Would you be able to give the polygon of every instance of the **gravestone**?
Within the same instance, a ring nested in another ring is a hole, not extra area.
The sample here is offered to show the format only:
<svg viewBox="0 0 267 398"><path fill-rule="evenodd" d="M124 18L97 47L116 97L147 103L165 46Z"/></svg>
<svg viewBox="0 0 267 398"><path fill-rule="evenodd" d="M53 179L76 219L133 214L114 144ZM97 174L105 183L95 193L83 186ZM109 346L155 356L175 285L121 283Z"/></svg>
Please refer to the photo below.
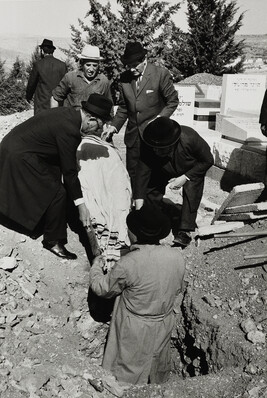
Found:
<svg viewBox="0 0 267 398"><path fill-rule="evenodd" d="M265 91L266 79L265 75L232 74L231 74L224 74L223 78L221 104L220 114L227 116L241 116L250 115L259 116L261 105Z"/></svg>
<svg viewBox="0 0 267 398"><path fill-rule="evenodd" d="M176 84L175 87L178 92L179 102L178 106L175 111L172 115L171 118L175 120L180 124L182 125L186 125L191 127L193 126L194 112L195 91L195 87L193 86L185 86Z"/></svg>
<svg viewBox="0 0 267 398"><path fill-rule="evenodd" d="M259 120L259 115L263 98L264 97L266 81L266 76L264 75L232 74L234 75L225 74L223 78L222 95L220 113L216 115L216 129L221 133L224 138L238 142L248 144L259 145L266 144L266 137L263 136L260 129Z"/></svg>

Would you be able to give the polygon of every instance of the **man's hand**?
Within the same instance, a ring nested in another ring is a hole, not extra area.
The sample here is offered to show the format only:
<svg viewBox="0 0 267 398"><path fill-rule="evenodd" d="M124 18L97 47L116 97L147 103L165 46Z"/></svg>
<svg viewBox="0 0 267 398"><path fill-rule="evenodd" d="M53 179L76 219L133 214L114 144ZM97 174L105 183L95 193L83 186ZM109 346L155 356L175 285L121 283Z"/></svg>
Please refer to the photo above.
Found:
<svg viewBox="0 0 267 398"><path fill-rule="evenodd" d="M102 140L109 142L112 140L112 137L114 133L117 133L117 130L115 126L109 125L105 125L101 137Z"/></svg>
<svg viewBox="0 0 267 398"><path fill-rule="evenodd" d="M50 108L52 108L59 107L59 103L53 98L53 95L50 99Z"/></svg>
<svg viewBox="0 0 267 398"><path fill-rule="evenodd" d="M82 204L78 205L79 217L80 221L81 221L83 226L86 227L90 227L90 215L89 211L86 206L85 203L80 203Z"/></svg>
<svg viewBox="0 0 267 398"><path fill-rule="evenodd" d="M187 181L187 179L185 175L182 175L176 178L173 178L168 181L169 185L169 188L175 190L180 189Z"/></svg>
<svg viewBox="0 0 267 398"><path fill-rule="evenodd" d="M144 199L137 199L133 201L133 203L135 207L136 210L140 210L144 203Z"/></svg>
<svg viewBox="0 0 267 398"><path fill-rule="evenodd" d="M101 255L99 255L94 258L92 266L103 268L105 262L104 261L104 257Z"/></svg>
<svg viewBox="0 0 267 398"><path fill-rule="evenodd" d="M263 135L267 137L267 132L266 125L261 125L261 131Z"/></svg>

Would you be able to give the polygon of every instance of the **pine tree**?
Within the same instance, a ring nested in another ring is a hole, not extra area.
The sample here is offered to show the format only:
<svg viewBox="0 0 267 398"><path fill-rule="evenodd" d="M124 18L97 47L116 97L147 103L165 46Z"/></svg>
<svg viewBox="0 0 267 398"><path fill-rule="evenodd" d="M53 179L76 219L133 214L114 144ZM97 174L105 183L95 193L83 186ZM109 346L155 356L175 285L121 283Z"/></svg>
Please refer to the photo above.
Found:
<svg viewBox="0 0 267 398"><path fill-rule="evenodd" d="M236 6L236 1L216 0L188 0L187 12L189 29L187 54L184 60L185 75L189 76L198 73L211 73L217 75L242 71L243 63L244 59L243 55L244 41L235 41L235 35L242 25L244 13L241 13L235 21L235 15L238 10ZM229 65L235 63L239 56L240 59L234 67Z"/></svg>
<svg viewBox="0 0 267 398"><path fill-rule="evenodd" d="M25 98L25 90L27 78L26 71L26 67L24 62L17 57L9 74L3 80L0 87L0 114L4 115L11 114L15 112L19 112L30 108ZM1 67L0 72L1 74Z"/></svg>
<svg viewBox="0 0 267 398"><path fill-rule="evenodd" d="M108 77L115 82L122 70L123 66L120 60L125 48L126 42L131 41L140 41L148 50L149 57L153 60L158 60L165 63L164 57L169 51L166 45L166 38L170 35L171 17L180 7L180 3L170 6L165 2L159 1L153 2L149 0L116 0L120 8L118 16L112 12L110 3L103 5L96 0L89 0L90 8L86 16L90 19L88 25L79 20L79 28L71 26L72 43L70 52L75 59L84 45L83 38L86 34L86 43L98 46L104 59L103 64L103 70ZM66 55L69 52L65 51Z"/></svg>
<svg viewBox="0 0 267 398"><path fill-rule="evenodd" d="M32 70L34 63L40 60L41 58L40 48L39 45L36 45L33 52L32 52L30 61L28 63L26 67L26 72L28 78Z"/></svg>

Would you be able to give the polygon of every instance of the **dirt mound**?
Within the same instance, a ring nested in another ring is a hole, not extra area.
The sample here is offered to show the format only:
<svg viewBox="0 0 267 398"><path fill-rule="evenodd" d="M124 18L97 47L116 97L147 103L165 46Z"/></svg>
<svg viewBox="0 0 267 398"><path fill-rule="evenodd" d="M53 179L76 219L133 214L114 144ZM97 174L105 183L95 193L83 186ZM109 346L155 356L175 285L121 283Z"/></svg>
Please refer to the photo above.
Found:
<svg viewBox="0 0 267 398"><path fill-rule="evenodd" d="M197 73L199 74L195 74L189 77L184 79L185 80L180 81L180 83L193 84L199 84L212 85L216 85L221 86L222 84L222 76L217 76L212 74L206 73Z"/></svg>

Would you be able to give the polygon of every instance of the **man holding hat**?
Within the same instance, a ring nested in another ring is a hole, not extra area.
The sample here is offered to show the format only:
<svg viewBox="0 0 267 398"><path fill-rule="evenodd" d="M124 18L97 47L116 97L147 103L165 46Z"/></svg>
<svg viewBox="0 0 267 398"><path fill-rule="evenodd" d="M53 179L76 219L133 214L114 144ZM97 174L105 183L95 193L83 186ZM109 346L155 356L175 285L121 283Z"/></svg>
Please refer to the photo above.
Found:
<svg viewBox="0 0 267 398"><path fill-rule="evenodd" d="M137 170L136 183L134 189L135 208L140 209L145 201L159 205L164 210L168 210L163 201L165 189L168 184L171 189L179 189L183 186L183 202L179 216L180 219L175 227L174 243L183 247L187 246L191 242L190 231L195 231L197 211L202 197L204 185L204 178L207 171L213 164L214 162L209 146L203 138L193 129L187 126L181 126L175 121L166 117L160 117L149 124L144 131L140 153L140 159ZM175 212L171 212L171 217L175 216Z"/></svg>
<svg viewBox="0 0 267 398"><path fill-rule="evenodd" d="M117 297L115 303L102 365L106 369L112 372L118 381L135 384L154 383L162 383L166 381L169 375L171 362L170 353L170 345L171 335L174 324L174 314L173 309L176 296L181 290L185 269L184 259L178 249L160 245L159 241L167 236L170 231L170 219L158 209L144 205L141 210L131 212L126 219L129 230L137 236L137 244L133 246L131 251L120 259L109 273L104 274L101 256L95 259L89 274L91 289L98 295L105 298Z"/></svg>
<svg viewBox="0 0 267 398"><path fill-rule="evenodd" d="M39 46L41 51L41 60L37 61L33 66L33 68L30 74L26 90L26 98L28 102L34 97L34 114L36 114L51 107L51 103L52 91L57 85L63 77L67 71L66 64L53 56L53 54L56 48L51 40L44 39L41 45Z"/></svg>
<svg viewBox="0 0 267 398"><path fill-rule="evenodd" d="M113 102L99 94L92 94L87 101L81 103L83 108L79 111L62 107L47 110L31 118L12 129L3 139L0 145L0 214L5 217L6 225L31 235L36 235L36 231L40 231L43 236L43 246L54 254L65 259L75 259L76 255L68 251L64 246L67 241L66 198L67 193L78 208L80 220L85 227L90 226L90 217L85 205L78 176L76 157L76 151L81 139L81 134L97 130L105 121L109 120Z"/></svg>
<svg viewBox="0 0 267 398"><path fill-rule="evenodd" d="M130 42L126 44L125 51L121 59L123 63L126 67L126 71L120 76L120 100L118 109L112 122L106 132L107 136L119 131L128 118L128 122L125 133L126 155L126 164L133 186L136 173L136 168L140 153L140 139L147 124L157 117L160 116L170 117L178 105L178 94L174 87L170 73L166 68L161 67L151 64L147 59L147 52L139 42Z"/></svg>
<svg viewBox="0 0 267 398"><path fill-rule="evenodd" d="M95 93L103 95L111 100L112 98L110 88L110 82L105 75L99 72L99 62L104 59L100 55L99 47L86 44L83 49L80 55L78 55L80 69L77 71L72 71L68 72L53 91L53 98L60 104L64 101L64 106L71 107L77 110L81 108L81 102L86 100L90 94Z"/></svg>

